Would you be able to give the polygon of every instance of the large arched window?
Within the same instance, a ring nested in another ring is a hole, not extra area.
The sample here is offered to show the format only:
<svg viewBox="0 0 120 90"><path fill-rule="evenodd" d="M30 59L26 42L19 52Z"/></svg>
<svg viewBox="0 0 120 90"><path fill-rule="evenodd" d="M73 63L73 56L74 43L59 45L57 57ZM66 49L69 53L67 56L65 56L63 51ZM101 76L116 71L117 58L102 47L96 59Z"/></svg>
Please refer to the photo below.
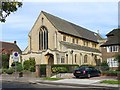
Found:
<svg viewBox="0 0 120 90"><path fill-rule="evenodd" d="M44 26L43 25L40 29L39 34L39 50L43 50L48 49L48 31L46 27Z"/></svg>

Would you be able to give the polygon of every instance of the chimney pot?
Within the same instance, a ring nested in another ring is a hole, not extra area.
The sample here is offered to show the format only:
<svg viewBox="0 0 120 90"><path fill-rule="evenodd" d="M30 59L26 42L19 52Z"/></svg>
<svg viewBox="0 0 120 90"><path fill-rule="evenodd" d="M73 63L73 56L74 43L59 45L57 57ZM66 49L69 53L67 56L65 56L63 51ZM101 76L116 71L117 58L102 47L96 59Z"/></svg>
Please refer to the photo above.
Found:
<svg viewBox="0 0 120 90"><path fill-rule="evenodd" d="M14 41L14 45L15 44L18 42Z"/></svg>

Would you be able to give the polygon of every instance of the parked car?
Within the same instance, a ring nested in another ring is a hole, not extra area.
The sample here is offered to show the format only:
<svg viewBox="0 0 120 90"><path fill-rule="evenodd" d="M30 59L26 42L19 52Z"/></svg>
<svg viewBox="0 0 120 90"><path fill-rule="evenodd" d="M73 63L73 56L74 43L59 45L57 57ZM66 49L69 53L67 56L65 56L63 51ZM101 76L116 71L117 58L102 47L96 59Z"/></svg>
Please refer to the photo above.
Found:
<svg viewBox="0 0 120 90"><path fill-rule="evenodd" d="M92 66L84 65L82 66L81 66L77 68L73 71L73 75L77 78L82 77L88 77L89 78L95 76L100 76L101 74L100 70L99 70Z"/></svg>

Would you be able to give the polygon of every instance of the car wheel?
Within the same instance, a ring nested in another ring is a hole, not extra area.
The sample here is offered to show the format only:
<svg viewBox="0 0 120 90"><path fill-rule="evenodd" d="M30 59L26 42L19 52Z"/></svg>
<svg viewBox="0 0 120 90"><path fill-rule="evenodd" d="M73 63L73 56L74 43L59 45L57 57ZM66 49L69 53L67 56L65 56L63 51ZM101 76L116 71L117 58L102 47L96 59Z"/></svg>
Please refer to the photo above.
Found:
<svg viewBox="0 0 120 90"><path fill-rule="evenodd" d="M89 74L86 76L89 78L92 76Z"/></svg>
<svg viewBox="0 0 120 90"><path fill-rule="evenodd" d="M100 74L99 72L97 76L101 76L101 72Z"/></svg>
<svg viewBox="0 0 120 90"><path fill-rule="evenodd" d="M77 78L79 78L79 76L74 76Z"/></svg>

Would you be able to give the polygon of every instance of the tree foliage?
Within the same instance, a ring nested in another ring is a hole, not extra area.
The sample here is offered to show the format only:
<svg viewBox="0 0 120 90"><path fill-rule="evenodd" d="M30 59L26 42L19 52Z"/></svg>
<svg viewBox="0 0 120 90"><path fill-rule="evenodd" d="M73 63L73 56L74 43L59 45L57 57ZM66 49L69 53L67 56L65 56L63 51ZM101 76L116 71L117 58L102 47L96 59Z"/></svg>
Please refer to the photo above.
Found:
<svg viewBox="0 0 120 90"><path fill-rule="evenodd" d="M8 16L13 12L17 11L19 7L22 7L22 2L19 2L15 0L1 0L0 3L0 20L1 22L5 22L6 20L7 15Z"/></svg>
<svg viewBox="0 0 120 90"><path fill-rule="evenodd" d="M36 71L35 70L35 59L34 58L30 58L29 60L24 61L23 65L24 69L24 70L28 70L32 72Z"/></svg>
<svg viewBox="0 0 120 90"><path fill-rule="evenodd" d="M2 60L2 68L9 68L9 56L11 55L7 54L1 54L0 57L2 56L1 60L2 58L1 62Z"/></svg>

